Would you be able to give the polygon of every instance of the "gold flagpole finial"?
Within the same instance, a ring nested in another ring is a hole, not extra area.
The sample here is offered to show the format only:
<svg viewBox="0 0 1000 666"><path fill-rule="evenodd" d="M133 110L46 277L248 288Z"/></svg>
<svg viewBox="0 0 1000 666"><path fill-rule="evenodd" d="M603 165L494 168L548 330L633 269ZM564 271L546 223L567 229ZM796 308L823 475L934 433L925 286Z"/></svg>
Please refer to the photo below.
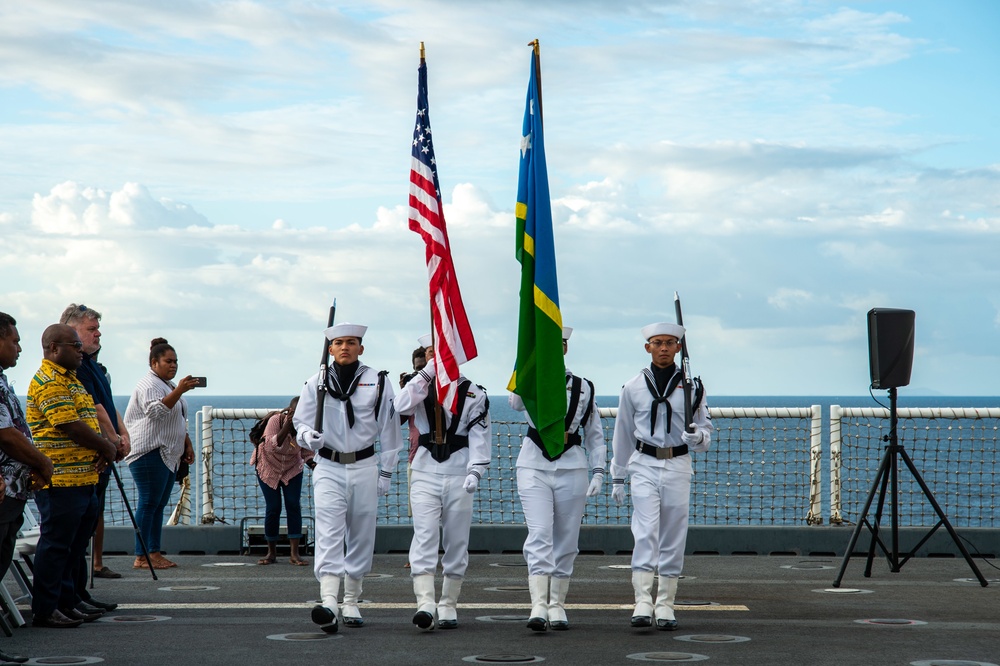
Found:
<svg viewBox="0 0 1000 666"><path fill-rule="evenodd" d="M421 60L425 60L425 50L424 43L422 40L420 43L420 56Z"/></svg>
<svg viewBox="0 0 1000 666"><path fill-rule="evenodd" d="M538 55L540 50L540 46L539 41L538 39L535 39L528 43L528 47L529 46L533 47L533 49L536 55Z"/></svg>

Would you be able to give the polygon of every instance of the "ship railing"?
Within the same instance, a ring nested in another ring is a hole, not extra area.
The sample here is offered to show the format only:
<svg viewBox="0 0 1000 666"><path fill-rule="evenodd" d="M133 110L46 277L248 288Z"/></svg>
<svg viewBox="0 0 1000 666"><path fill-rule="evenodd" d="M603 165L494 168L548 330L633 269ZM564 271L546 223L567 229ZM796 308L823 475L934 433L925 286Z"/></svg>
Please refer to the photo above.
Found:
<svg viewBox="0 0 1000 666"><path fill-rule="evenodd" d="M820 405L798 408L710 408L715 431L709 452L692 455L691 525L801 526L851 524L857 520L884 451L890 421L887 409L831 407L826 425ZM996 456L1000 409L924 408L898 410L898 435L943 509L956 526L993 527L998 526ZM195 428L201 434L190 476L173 494L171 524L237 524L264 515L264 503L249 459L253 448L247 437L254 422L273 409L205 409L197 413ZM525 524L515 482L515 462L527 427L524 422L502 421L493 422L493 460L474 501L474 523L503 525ZM405 450L401 455L389 496L379 502L379 524L410 524ZM603 492L586 502L585 525L627 525L632 511L629 499L620 507L611 500L609 474ZM928 526L936 523L936 515L906 474L900 474L901 525ZM108 493L108 524L128 525L128 518L114 489ZM600 408L599 412L610 459L616 408ZM307 477L302 493L303 515L313 516L312 487ZM134 502L130 474L121 475Z"/></svg>
<svg viewBox="0 0 1000 666"><path fill-rule="evenodd" d="M897 441L906 451L937 502L954 526L993 527L1000 525L997 503L1000 477L997 461L1000 408L897 408ZM890 413L886 408L852 408L830 405L830 507L829 522L833 524L856 523L870 491L890 437ZM937 523L937 516L915 478L899 459L896 518L900 526L928 526Z"/></svg>

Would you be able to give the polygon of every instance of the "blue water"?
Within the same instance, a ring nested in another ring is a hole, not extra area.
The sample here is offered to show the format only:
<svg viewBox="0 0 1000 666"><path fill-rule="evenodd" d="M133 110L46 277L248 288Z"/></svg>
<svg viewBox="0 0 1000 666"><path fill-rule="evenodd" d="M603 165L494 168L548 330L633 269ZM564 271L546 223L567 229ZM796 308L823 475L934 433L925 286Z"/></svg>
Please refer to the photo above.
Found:
<svg viewBox="0 0 1000 666"><path fill-rule="evenodd" d="M711 455L697 456L692 522L696 524L803 524L808 506L801 489L808 484L808 432L769 431L764 440L759 438L771 419L740 419L716 423L721 429ZM940 424L925 428L923 422L911 420L900 434L929 483L942 490L938 498L958 525L993 526L997 518L988 494L1000 480L994 481L995 439L985 432L966 440L958 439L962 463L955 455L950 434L941 432ZM506 394L491 396L491 411L498 456L484 485L490 492L477 494L474 517L476 523L523 524L512 469L519 444L524 414L509 409ZM261 512L253 471L248 464L251 447L241 438L216 450L214 465L216 472L216 514L231 521ZM822 492L821 497L823 521L830 516L829 481L829 414L831 404L846 407L889 407L886 391L870 396L709 396L712 407L807 407L821 404L823 424ZM865 425L845 427L843 519L853 521L878 467L883 431ZM188 393L190 438L198 445L194 416L205 404L217 408L282 408L290 396L201 396L195 391ZM903 388L897 407L992 407L1000 405L1000 397L906 396ZM630 507L616 507L609 500L606 493L588 503L585 524L627 524ZM407 523L405 475L399 475L392 496L379 504L380 523ZM908 482L903 489L915 512L929 508ZM616 407L617 396L599 396L599 407ZM900 524L918 524L927 518L916 513ZM128 396L115 398L120 412L125 412ZM971 466L983 470L974 480L966 472ZM741 428L756 429L756 435L742 433ZM237 426L248 431L251 420ZM613 423L605 421L606 437ZM124 473L126 487L131 485L129 475ZM754 437L754 445L748 448L747 439ZM956 484L955 470L962 472ZM970 435L967 422L964 437Z"/></svg>
<svg viewBox="0 0 1000 666"><path fill-rule="evenodd" d="M889 407L889 401L885 391L875 393L878 403L871 395L849 396L709 396L709 404L713 407L808 407L817 403L823 407L824 421L828 418L830 405L839 405L843 407ZM277 408L286 406L291 396L222 396L200 395L196 390L185 394L189 407L189 413L192 430L194 425L194 413L206 405L218 408ZM898 408L943 407L1000 407L1000 397L982 397L905 396L905 388L901 390L897 402ZM490 412L492 421L524 422L523 414L509 408L506 394L490 396ZM608 396L598 396L597 402L600 407L617 407L618 395ZM116 396L115 401L120 413L124 413L129 396Z"/></svg>

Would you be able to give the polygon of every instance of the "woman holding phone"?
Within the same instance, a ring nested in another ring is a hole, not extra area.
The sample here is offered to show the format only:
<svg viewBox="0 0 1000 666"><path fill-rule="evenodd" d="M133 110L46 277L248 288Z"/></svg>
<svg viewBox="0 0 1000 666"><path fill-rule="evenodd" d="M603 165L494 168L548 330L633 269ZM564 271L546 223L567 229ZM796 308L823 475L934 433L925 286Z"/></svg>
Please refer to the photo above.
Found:
<svg viewBox="0 0 1000 666"><path fill-rule="evenodd" d="M125 459L134 480L138 496L135 517L138 530L135 542L135 561L132 568L146 567L140 536L144 542L154 569L164 569L178 566L166 558L161 551L161 536L164 510L168 502L177 470L182 459L189 464L194 461L193 447L187 431L187 405L182 395L198 385L197 378L186 376L175 384L173 380L178 371L178 359L174 349L164 338L155 338L151 343L149 358L150 372L140 380L131 397L124 416L127 429L132 436L132 450Z"/></svg>

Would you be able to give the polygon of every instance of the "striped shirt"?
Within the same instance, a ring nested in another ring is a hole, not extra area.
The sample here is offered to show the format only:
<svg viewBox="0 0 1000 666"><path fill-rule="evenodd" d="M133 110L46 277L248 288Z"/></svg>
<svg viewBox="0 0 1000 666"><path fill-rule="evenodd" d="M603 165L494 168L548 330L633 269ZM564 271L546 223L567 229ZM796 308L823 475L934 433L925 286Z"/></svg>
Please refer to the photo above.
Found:
<svg viewBox="0 0 1000 666"><path fill-rule="evenodd" d="M34 376L28 388L26 418L35 444L39 451L51 459L54 467L51 486L56 487L73 487L97 484L98 479L96 464L98 455L94 450L78 445L57 426L81 420L100 434L94 401L73 372L45 358Z"/></svg>
<svg viewBox="0 0 1000 666"><path fill-rule="evenodd" d="M279 412L271 415L266 424L263 438L252 454L250 464L256 466L260 480L273 489L278 489L279 485L287 483L303 471L304 462L312 459L314 455L312 451L301 448L295 444L295 429L278 445L278 436L283 420L288 417Z"/></svg>
<svg viewBox="0 0 1000 666"><path fill-rule="evenodd" d="M185 438L187 434L187 403L183 397L179 399L173 408L169 408L161 401L175 388L175 384L164 380L150 370L138 383L130 399L124 415L124 420L131 439L131 452L125 459L126 464L130 464L144 455L158 449L162 460L166 467L175 473L184 452Z"/></svg>

